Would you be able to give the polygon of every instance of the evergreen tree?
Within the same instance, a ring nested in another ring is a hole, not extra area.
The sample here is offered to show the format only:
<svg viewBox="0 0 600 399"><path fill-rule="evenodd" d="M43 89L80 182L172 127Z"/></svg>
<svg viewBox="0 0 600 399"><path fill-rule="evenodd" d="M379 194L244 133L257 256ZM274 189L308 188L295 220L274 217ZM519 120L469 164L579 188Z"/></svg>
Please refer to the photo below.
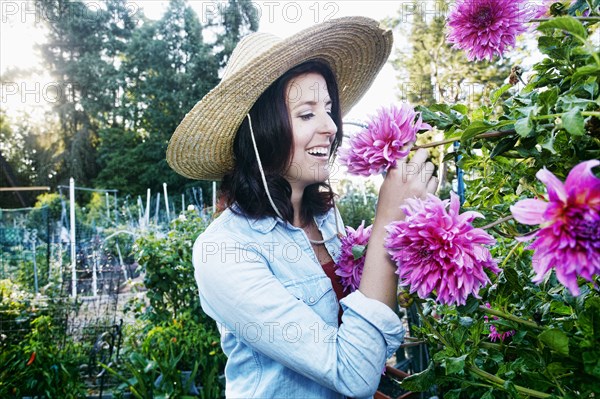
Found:
<svg viewBox="0 0 600 399"><path fill-rule="evenodd" d="M238 42L244 36L258 29L259 16L257 14L257 10L250 0L230 0L227 5L221 13L220 23L217 27L217 39L215 44L218 49L217 56L220 62L220 66L224 67ZM213 21L209 26L215 26Z"/></svg>
<svg viewBox="0 0 600 399"><path fill-rule="evenodd" d="M58 157L59 180L64 183L70 177L74 177L81 185L88 185L98 172L98 166L96 162L96 146L98 138L98 129L109 120L115 121L116 94L119 86L119 76L117 68L117 61L122 49L122 42L127 39L135 26L126 7L126 0L109 0L103 4L107 8L91 9L83 1L51 0L39 0L38 5L43 16L41 20L47 29L47 42L40 46L45 65L55 80L58 91L53 110L59 122L62 139L62 151Z"/></svg>
<svg viewBox="0 0 600 399"><path fill-rule="evenodd" d="M399 73L399 86L401 100L407 100L414 105L431 105L435 103L454 103L459 101L477 105L491 91L501 86L510 73L509 59L494 63L486 62L469 62L464 52L452 50L452 45L447 43L445 22L450 2L446 0L437 0L433 2L416 2L410 7L404 4L396 17L385 22L391 27L397 30L400 36L407 37L408 46L398 51L392 61L393 66ZM487 82L485 87L479 82Z"/></svg>
<svg viewBox="0 0 600 399"><path fill-rule="evenodd" d="M102 169L96 181L98 185L115 188L127 193L139 193L151 188L154 192L162 190L162 183L167 182L170 192L178 192L190 185L199 185L178 175L168 167L165 157L168 140L183 117L205 94L217 84L221 58L224 50L220 45L206 43L203 39L203 28L196 14L184 0L172 0L160 21L145 20L141 27L135 31L128 45L122 67L126 83L122 100L128 123L122 128L111 127L102 131L99 152ZM238 42L241 33L257 27L257 18L234 18L229 16L221 20L226 24L222 29L224 36L219 36L217 42ZM231 1L228 10L233 6L238 1Z"/></svg>

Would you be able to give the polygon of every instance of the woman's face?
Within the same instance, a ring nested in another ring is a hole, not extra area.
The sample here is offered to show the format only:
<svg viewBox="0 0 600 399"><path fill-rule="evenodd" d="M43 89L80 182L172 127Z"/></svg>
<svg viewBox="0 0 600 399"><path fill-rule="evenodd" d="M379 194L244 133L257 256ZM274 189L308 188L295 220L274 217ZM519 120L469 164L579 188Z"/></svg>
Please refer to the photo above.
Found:
<svg viewBox="0 0 600 399"><path fill-rule="evenodd" d="M293 145L291 163L285 175L286 179L294 189L304 190L305 187L311 184L325 181L329 176L329 160L331 147L338 129L331 116L332 102L328 92L325 79L320 74L311 72L297 76L290 81L286 87L286 103L291 123L293 138Z"/></svg>

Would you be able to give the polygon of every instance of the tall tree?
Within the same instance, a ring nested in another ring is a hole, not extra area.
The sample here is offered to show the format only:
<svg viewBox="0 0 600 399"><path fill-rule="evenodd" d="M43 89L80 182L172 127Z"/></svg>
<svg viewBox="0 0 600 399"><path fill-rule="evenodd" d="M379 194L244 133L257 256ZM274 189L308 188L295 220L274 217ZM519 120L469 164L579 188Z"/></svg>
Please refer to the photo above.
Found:
<svg viewBox="0 0 600 399"><path fill-rule="evenodd" d="M225 66L236 45L242 37L258 29L259 17L257 13L257 9L251 0L230 0L221 13L220 22L217 26L217 39L215 44L218 49L217 56L222 67ZM213 21L210 25L215 26Z"/></svg>
<svg viewBox="0 0 600 399"><path fill-rule="evenodd" d="M19 118L9 118L4 110L0 108L0 155L2 162L0 176L0 186L50 186L54 185L56 175L54 154L60 152L61 141L56 126L51 123L41 126L36 123L31 123L34 119L23 113ZM30 192L21 193L0 193L0 208L8 207L33 205L34 196L39 193Z"/></svg>
<svg viewBox="0 0 600 399"><path fill-rule="evenodd" d="M452 49L452 45L447 43L445 21L450 2L446 0L437 0L433 2L416 2L411 5L404 3L397 16L387 21L389 26L399 31L400 35L407 36L409 45L397 52L392 62L400 77L398 85L403 100L407 100L415 105L430 105L436 103L453 103L459 101L475 104L482 100L482 96L501 86L504 80L509 76L510 70L509 60L502 60L496 63L484 62L470 62L463 52ZM480 83L485 81L485 86Z"/></svg>
<svg viewBox="0 0 600 399"><path fill-rule="evenodd" d="M128 45L122 67L125 74L126 84L122 101L128 123L124 128L110 128L102 131L99 151L102 169L95 183L130 193L141 193L147 188L162 190L162 183L166 182L172 191L181 191L188 185L195 184L178 175L167 166L165 156L168 140L180 121L196 102L218 83L218 76L222 47L215 43L206 43L203 38L204 29L195 13L184 0L172 0L162 18L157 21L145 20L142 26L136 30ZM256 19L228 18L221 20L227 25L220 30L230 32L230 41L237 43L241 33L257 27ZM226 40L218 37L217 42Z"/></svg>
<svg viewBox="0 0 600 399"><path fill-rule="evenodd" d="M59 122L63 143L63 151L58 158L61 164L57 166L60 180L64 181L69 177L74 177L82 184L89 184L98 172L96 157L97 132L100 126L110 119L114 120L115 99L119 84L119 78L116 60L122 50L122 42L128 38L135 25L126 6L125 0L109 0L104 3L105 8L91 8L85 3L79 0L72 1L62 0L39 0L40 13L45 16L41 20L47 29L46 43L40 46L45 65L55 80L58 93L53 109Z"/></svg>

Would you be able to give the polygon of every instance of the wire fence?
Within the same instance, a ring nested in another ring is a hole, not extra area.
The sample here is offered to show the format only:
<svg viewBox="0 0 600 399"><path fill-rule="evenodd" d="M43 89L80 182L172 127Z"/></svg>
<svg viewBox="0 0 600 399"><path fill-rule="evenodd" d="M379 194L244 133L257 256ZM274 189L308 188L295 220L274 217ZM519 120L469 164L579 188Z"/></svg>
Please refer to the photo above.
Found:
<svg viewBox="0 0 600 399"><path fill-rule="evenodd" d="M133 253L133 247L136 237L149 232L165 233L169 228L169 222L181 212L191 206L205 213L201 187L189 189L182 195L167 195L166 189L155 196L148 192L146 198L129 196L119 197L117 190L97 190L77 187L59 186L57 192L43 195L40 205L30 208L0 209L0 345L17 344L32 328L31 322L40 315L51 315L55 337L67 337L78 342L87 350L81 371L86 377L88 388L101 392L111 385L99 363L107 364L118 355L122 326L134 320L123 320L128 317L125 308L132 298L144 301L142 275ZM140 288L132 291L134 285Z"/></svg>

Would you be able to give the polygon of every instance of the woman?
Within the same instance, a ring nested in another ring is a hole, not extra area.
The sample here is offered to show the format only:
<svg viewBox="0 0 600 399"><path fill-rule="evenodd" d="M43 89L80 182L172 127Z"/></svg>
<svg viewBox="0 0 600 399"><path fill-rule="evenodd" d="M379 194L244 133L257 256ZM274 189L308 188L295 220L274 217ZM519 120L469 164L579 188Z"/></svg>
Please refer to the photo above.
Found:
<svg viewBox="0 0 600 399"><path fill-rule="evenodd" d="M422 149L413 156L410 167L403 163L389 171L382 186L362 279L358 290L344 297L333 270L340 251L340 235L344 230L328 184L329 162L342 139L342 116L362 97L387 59L392 45L391 32L380 29L375 21L360 17L331 20L283 40L257 32L241 40L232 55L220 84L203 98L186 116L174 134L167 153L168 162L177 172L194 179L223 179L222 189L227 208L198 238L194 246L193 260L202 308L220 327L222 347L228 359L225 371L227 398L332 398L373 396L387 357L395 352L405 333L395 310L397 278L394 266L384 248L385 224L403 217L399 207L405 199L434 191L437 184L425 162L428 153Z"/></svg>

